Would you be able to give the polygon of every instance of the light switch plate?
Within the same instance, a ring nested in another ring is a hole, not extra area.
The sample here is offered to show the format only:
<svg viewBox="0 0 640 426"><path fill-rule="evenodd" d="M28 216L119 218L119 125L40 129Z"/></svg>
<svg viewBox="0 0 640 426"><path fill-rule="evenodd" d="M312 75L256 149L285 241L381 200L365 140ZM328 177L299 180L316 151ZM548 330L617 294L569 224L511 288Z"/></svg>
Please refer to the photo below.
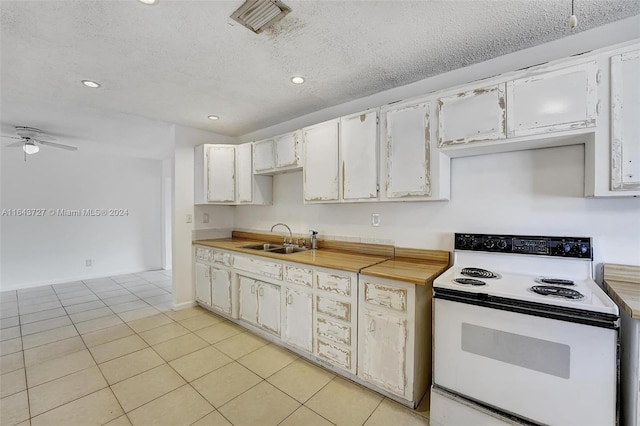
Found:
<svg viewBox="0 0 640 426"><path fill-rule="evenodd" d="M186 217L186 223L192 223L193 219L193 218L192 214L187 214Z"/></svg>
<svg viewBox="0 0 640 426"><path fill-rule="evenodd" d="M372 226L377 227L379 227L381 222L381 215L376 213L373 213L371 216L371 222Z"/></svg>

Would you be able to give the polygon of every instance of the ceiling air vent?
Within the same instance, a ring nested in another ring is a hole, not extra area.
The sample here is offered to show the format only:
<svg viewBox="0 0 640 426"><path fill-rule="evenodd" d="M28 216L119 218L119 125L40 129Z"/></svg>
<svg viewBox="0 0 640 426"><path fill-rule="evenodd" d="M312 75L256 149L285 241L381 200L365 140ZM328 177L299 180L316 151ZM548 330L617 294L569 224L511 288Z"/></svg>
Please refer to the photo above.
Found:
<svg viewBox="0 0 640 426"><path fill-rule="evenodd" d="M290 8L278 0L248 0L230 16L231 18L256 33L259 33L269 26L277 22L290 12Z"/></svg>

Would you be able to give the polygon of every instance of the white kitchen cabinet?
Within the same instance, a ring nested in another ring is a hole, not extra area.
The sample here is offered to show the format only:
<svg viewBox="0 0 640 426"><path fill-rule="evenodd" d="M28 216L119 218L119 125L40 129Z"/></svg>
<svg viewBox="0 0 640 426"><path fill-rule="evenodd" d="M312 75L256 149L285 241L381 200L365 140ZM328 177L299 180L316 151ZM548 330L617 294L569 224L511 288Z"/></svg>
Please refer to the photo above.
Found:
<svg viewBox="0 0 640 426"><path fill-rule="evenodd" d="M265 282L239 275L239 318L251 324L256 325L276 335L280 335L281 317L281 303L280 286L275 284Z"/></svg>
<svg viewBox="0 0 640 426"><path fill-rule="evenodd" d="M402 397L405 392L405 384L407 380L405 366L407 359L407 319L401 317L364 308L361 317L363 321L359 327L366 329L361 333L362 339L359 343L359 351L363 353L359 361L359 374L365 379Z"/></svg>
<svg viewBox="0 0 640 426"><path fill-rule="evenodd" d="M339 120L335 119L303 129L304 156L303 161L303 189L305 202L326 201L338 202L340 197L339 188L339 150L338 146L339 136Z"/></svg>
<svg viewBox="0 0 640 426"><path fill-rule="evenodd" d="M431 314L432 286L418 285L366 275L366 267L361 273L359 279L358 314L358 376L367 381L401 398L418 404L427 390L431 382Z"/></svg>
<svg viewBox="0 0 640 426"><path fill-rule="evenodd" d="M211 301L210 303L211 307L219 311L228 315L232 315L232 295L231 274L230 270L211 267L210 271L211 275Z"/></svg>
<svg viewBox="0 0 640 426"><path fill-rule="evenodd" d="M491 86L483 87L439 98L438 103L438 145L441 147L478 141L502 139L506 138L506 120L505 87L504 83Z"/></svg>
<svg viewBox="0 0 640 426"><path fill-rule="evenodd" d="M254 165L254 172L259 173L273 169L275 164L274 159L274 143L273 139L265 139L267 140L258 141L254 143L254 151L255 155L253 163Z"/></svg>
<svg viewBox="0 0 640 426"><path fill-rule="evenodd" d="M376 199L378 194L378 111L374 110L342 117L340 121L339 144L340 150L342 193L342 199L346 201Z"/></svg>
<svg viewBox="0 0 640 426"><path fill-rule="evenodd" d="M200 262L195 262L195 296L196 300L205 304L211 307L211 290L210 271L210 267L208 264Z"/></svg>
<svg viewBox="0 0 640 426"><path fill-rule="evenodd" d="M256 280L243 276L238 276L239 300L239 319L243 320L251 324L257 325L258 321L258 301L257 297L258 283Z"/></svg>
<svg viewBox="0 0 640 426"><path fill-rule="evenodd" d="M611 57L611 185L611 189L616 191L625 190L640 190L640 49Z"/></svg>
<svg viewBox="0 0 640 426"><path fill-rule="evenodd" d="M315 272L314 287L315 304L314 309L314 355L331 365L355 374L356 370L357 330L358 324L357 319L357 289L358 281L357 274L343 271L323 268L317 268Z"/></svg>
<svg viewBox="0 0 640 426"><path fill-rule="evenodd" d="M598 96L597 91L597 67L595 61L574 66L545 72L507 82L507 132L509 137L515 137L571 130L596 126Z"/></svg>
<svg viewBox="0 0 640 426"><path fill-rule="evenodd" d="M311 353L313 349L313 327L312 323L313 319L312 313L313 301L312 291L288 287L285 290L285 300L283 330L283 340L288 343L306 351Z"/></svg>
<svg viewBox="0 0 640 426"><path fill-rule="evenodd" d="M254 143L255 156L254 161L254 171L258 174L274 174L298 170L300 169L300 150L302 135L302 130L298 130L272 138L260 141Z"/></svg>
<svg viewBox="0 0 640 426"><path fill-rule="evenodd" d="M279 170L294 168L298 170L300 163L300 150L302 135L302 130L297 130L297 131L286 134L274 138L274 156L275 168Z"/></svg>
<svg viewBox="0 0 640 426"><path fill-rule="evenodd" d="M255 176L253 172L252 157L252 143L239 145L218 145L208 144L195 147L195 157L194 172L195 183L194 204L224 204L228 205L243 204L255 204L262 205L272 203L272 178L268 176Z"/></svg>

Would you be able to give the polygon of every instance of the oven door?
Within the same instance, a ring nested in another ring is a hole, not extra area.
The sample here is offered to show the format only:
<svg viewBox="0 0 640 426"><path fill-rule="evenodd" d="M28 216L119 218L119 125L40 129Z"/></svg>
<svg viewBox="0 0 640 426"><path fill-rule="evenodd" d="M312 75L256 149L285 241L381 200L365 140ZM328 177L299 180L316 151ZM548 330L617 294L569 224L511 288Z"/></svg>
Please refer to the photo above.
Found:
<svg viewBox="0 0 640 426"><path fill-rule="evenodd" d="M616 352L617 330L569 322L443 299L435 297L434 302L434 383L453 392L535 422L553 425L614 425L616 417Z"/></svg>

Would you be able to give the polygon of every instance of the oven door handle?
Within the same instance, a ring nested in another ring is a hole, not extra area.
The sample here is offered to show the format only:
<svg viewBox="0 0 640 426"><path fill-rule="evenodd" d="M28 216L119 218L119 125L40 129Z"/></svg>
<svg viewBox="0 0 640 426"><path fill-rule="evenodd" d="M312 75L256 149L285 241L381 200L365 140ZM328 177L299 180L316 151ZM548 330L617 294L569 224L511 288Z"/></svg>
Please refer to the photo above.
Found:
<svg viewBox="0 0 640 426"><path fill-rule="evenodd" d="M485 293L473 293L436 287L434 289L434 298L469 304L487 308L496 309L529 315L570 322L610 329L619 329L620 323L620 318L616 315L589 311L579 309L512 299L489 295Z"/></svg>

